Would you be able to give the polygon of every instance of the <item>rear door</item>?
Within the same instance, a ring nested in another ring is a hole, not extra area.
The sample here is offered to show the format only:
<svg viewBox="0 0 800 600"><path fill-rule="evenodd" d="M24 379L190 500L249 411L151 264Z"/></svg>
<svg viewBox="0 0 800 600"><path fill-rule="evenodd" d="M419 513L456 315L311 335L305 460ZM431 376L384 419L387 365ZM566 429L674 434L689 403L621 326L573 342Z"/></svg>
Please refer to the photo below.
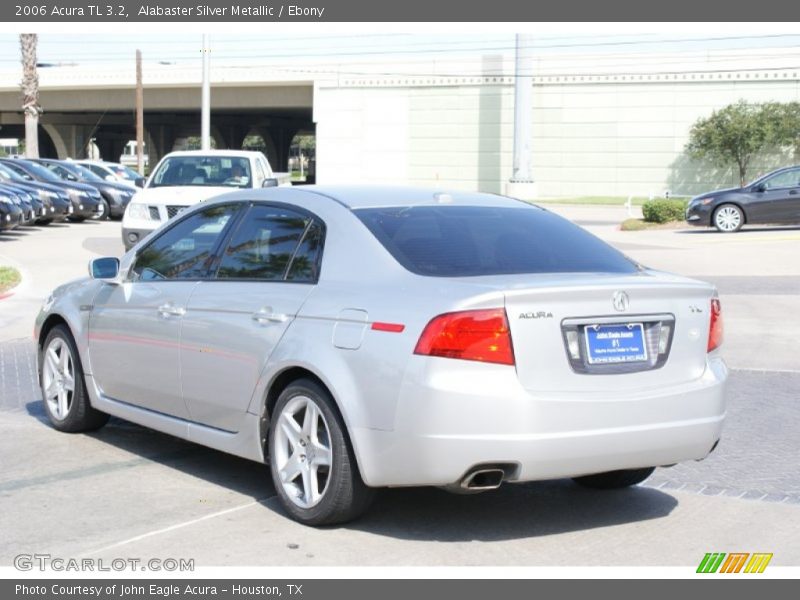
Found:
<svg viewBox="0 0 800 600"><path fill-rule="evenodd" d="M275 205L254 204L248 210L222 252L213 278L198 285L191 297L183 323L181 339L181 373L183 394L194 421L228 431L238 431L263 368L269 357L317 282L325 228L315 216L295 208Z"/></svg>

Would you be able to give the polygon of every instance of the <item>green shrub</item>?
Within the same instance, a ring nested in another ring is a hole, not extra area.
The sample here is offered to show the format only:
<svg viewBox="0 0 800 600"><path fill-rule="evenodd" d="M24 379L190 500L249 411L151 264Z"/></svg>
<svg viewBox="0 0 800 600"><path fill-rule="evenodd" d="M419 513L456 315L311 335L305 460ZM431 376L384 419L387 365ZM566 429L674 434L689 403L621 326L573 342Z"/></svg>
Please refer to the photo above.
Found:
<svg viewBox="0 0 800 600"><path fill-rule="evenodd" d="M646 201L642 206L642 212L645 221L655 223L665 223L673 221L682 221L685 217L685 212L687 205L686 200L674 199L655 199Z"/></svg>

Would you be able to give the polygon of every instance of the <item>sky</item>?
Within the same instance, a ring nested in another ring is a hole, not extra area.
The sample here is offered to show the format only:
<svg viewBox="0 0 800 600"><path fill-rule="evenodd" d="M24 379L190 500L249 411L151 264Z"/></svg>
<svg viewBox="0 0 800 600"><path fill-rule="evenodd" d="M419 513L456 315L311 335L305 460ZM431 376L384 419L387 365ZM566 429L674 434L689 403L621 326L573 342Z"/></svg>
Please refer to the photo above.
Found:
<svg viewBox="0 0 800 600"><path fill-rule="evenodd" d="M515 34L500 31L485 34L449 33L438 34L381 32L377 33L260 33L250 30L237 34L222 33L210 36L211 57L215 62L274 66L342 60L350 63L359 61L372 62L387 59L441 56L468 58L488 53L514 55ZM537 34L532 39L532 49L537 56L587 54L615 56L620 55L683 52L696 55L705 52L721 52L755 48L790 48L796 50L800 67L800 34L788 29L774 31L761 30L750 33L712 28L707 31L622 33L603 34L558 32ZM199 32L180 35L83 33L78 34L40 33L38 58L40 63L56 65L60 64L95 65L100 69L133 63L136 49L141 49L145 63L187 64L199 62L201 56L202 40ZM10 70L19 64L18 33L0 33L0 70Z"/></svg>

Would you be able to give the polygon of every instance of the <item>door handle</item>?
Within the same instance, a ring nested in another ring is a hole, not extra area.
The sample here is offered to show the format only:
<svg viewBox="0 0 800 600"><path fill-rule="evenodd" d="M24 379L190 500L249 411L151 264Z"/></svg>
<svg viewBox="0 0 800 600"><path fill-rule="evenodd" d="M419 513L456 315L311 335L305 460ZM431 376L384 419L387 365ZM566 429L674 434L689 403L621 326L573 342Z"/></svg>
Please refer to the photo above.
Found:
<svg viewBox="0 0 800 600"><path fill-rule="evenodd" d="M158 307L158 313L163 317L167 318L173 316L183 316L186 312L185 308L175 306L171 303L167 303Z"/></svg>
<svg viewBox="0 0 800 600"><path fill-rule="evenodd" d="M273 313L271 308L264 308L252 314L252 319L258 323L264 324L269 323L280 323L285 322L288 318L287 314Z"/></svg>

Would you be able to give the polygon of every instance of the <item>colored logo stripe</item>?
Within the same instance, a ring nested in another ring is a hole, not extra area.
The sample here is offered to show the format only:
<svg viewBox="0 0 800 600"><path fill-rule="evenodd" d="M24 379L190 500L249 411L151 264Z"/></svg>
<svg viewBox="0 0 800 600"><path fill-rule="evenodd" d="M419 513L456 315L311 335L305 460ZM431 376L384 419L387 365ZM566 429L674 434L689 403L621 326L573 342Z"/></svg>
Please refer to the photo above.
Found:
<svg viewBox="0 0 800 600"><path fill-rule="evenodd" d="M744 573L763 573L773 557L773 553L756 553L752 554L746 553L706 553L696 571L698 573L740 573L744 567Z"/></svg>
<svg viewBox="0 0 800 600"><path fill-rule="evenodd" d="M706 553L703 559L697 569L696 573L716 573L722 562L725 556L725 553Z"/></svg>
<svg viewBox="0 0 800 600"><path fill-rule="evenodd" d="M773 556L773 553L754 553L745 568L745 573L763 573Z"/></svg>
<svg viewBox="0 0 800 600"><path fill-rule="evenodd" d="M739 573L744 565L750 553L730 553L723 564L720 571L722 573Z"/></svg>

